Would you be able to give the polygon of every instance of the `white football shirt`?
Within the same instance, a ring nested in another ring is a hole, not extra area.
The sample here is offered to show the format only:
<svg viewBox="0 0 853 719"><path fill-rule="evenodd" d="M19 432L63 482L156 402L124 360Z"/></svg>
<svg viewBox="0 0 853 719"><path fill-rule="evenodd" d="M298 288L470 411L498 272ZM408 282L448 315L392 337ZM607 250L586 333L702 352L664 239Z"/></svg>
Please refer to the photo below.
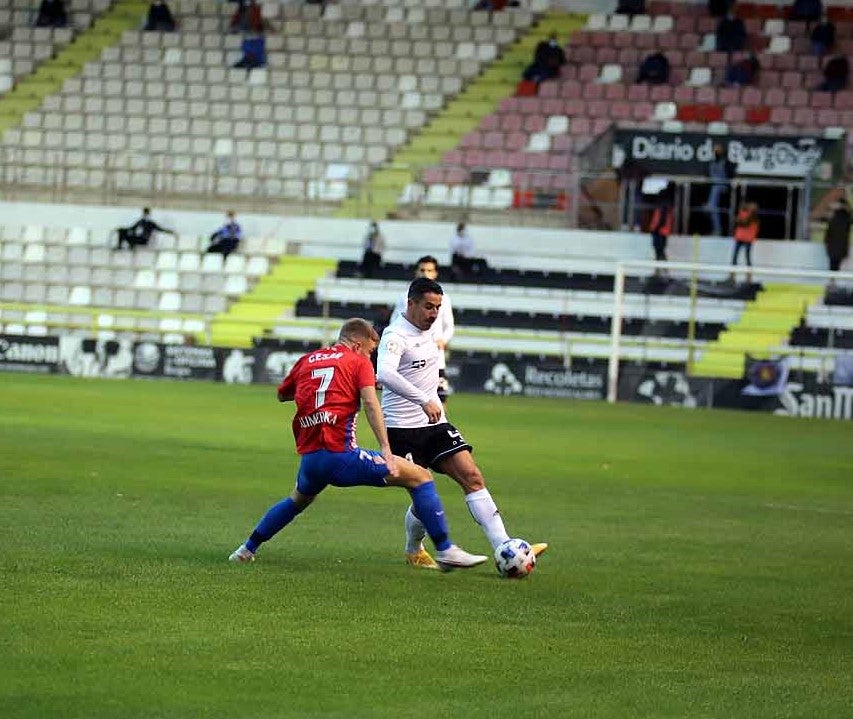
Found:
<svg viewBox="0 0 853 719"><path fill-rule="evenodd" d="M443 294L441 306L439 310L438 316L431 329L431 333L435 341L442 341L448 346L454 335L455 329L455 323L451 301L447 294ZM391 320L392 322L402 315L406 311L408 298L407 294L408 287L396 304L393 311ZM440 350L439 369L446 369L446 364L445 353Z"/></svg>
<svg viewBox="0 0 853 719"><path fill-rule="evenodd" d="M439 372L439 359L442 354L436 345L431 329L423 332L402 315L398 315L383 332L378 348L377 365L377 380L382 386L381 408L388 428L416 428L430 425L428 418L421 406L430 400L441 406L438 394ZM447 422L443 408L439 423Z"/></svg>

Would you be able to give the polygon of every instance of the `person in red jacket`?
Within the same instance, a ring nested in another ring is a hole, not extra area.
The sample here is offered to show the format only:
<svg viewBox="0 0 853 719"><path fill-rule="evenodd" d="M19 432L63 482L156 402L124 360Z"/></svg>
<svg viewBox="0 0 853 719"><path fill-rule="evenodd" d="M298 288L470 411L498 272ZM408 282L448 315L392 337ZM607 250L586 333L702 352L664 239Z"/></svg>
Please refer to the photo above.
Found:
<svg viewBox="0 0 853 719"><path fill-rule="evenodd" d="M663 262L667 261L666 249L668 238L671 235L674 223L674 185L670 182L665 189L659 194L658 201L651 218L649 226L656 261ZM661 270L656 270L655 274L662 274Z"/></svg>
<svg viewBox="0 0 853 719"><path fill-rule="evenodd" d="M734 238L735 244L732 259L732 265L737 265L738 257L741 251L745 251L746 262L747 266L752 267L751 253L753 245L757 239L760 226L757 204L752 202L741 205L735 220ZM747 273L746 278L747 283L751 281L751 274ZM733 272L729 277L733 282L735 277Z"/></svg>

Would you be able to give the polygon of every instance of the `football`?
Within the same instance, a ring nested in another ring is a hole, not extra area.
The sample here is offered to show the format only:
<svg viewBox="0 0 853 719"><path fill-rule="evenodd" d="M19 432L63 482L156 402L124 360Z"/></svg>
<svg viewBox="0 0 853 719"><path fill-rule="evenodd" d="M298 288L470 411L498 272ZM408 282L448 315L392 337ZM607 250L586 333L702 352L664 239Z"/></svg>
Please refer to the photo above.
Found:
<svg viewBox="0 0 853 719"><path fill-rule="evenodd" d="M496 569L502 578L524 578L532 572L535 566L536 558L531 546L527 541L517 538L511 538L500 544L496 549L494 555Z"/></svg>

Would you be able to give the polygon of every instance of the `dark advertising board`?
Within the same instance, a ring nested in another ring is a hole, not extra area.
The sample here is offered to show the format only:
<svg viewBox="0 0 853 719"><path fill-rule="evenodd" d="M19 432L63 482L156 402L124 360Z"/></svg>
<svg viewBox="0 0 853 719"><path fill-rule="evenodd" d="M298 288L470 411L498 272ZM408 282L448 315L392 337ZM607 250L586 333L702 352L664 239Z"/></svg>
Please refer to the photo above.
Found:
<svg viewBox="0 0 853 719"><path fill-rule="evenodd" d="M449 361L447 371L449 380L454 391L557 398L601 400L606 397L606 369L595 367L576 369L566 368L562 364L520 359L510 361L492 360L480 358L467 358Z"/></svg>
<svg viewBox="0 0 853 719"><path fill-rule="evenodd" d="M253 382L257 383L278 385L290 370L294 364L306 351L297 351L286 350L279 348L259 347L254 349Z"/></svg>
<svg viewBox="0 0 853 719"><path fill-rule="evenodd" d="M134 377L142 377L213 381L222 379L222 350L214 347L187 345L167 345L151 342L141 342L134 345L132 372Z"/></svg>
<svg viewBox="0 0 853 719"><path fill-rule="evenodd" d="M13 335L1 335L0 340L0 372L5 371L45 374L53 374L59 371L60 352L58 337L37 337Z"/></svg>
<svg viewBox="0 0 853 719"><path fill-rule="evenodd" d="M691 378L682 372L660 371L656 372L626 369L620 375L618 400L651 404L689 407L705 407L770 412L778 415L843 420L853 420L853 387L820 382L811 373L792 380L786 373L783 380L772 385L773 391L757 393L750 389L755 383L749 379Z"/></svg>
<svg viewBox="0 0 853 719"><path fill-rule="evenodd" d="M651 172L675 176L682 175L705 176L715 145L722 145L729 160L736 164L738 176L801 178L811 174L812 168L821 169L822 163L830 163L821 174L834 175L837 163L840 159L839 140L816 137L761 135L715 135L694 132L672 133L652 130L616 129L613 140L613 164L620 167L623 162L632 161L641 165Z"/></svg>

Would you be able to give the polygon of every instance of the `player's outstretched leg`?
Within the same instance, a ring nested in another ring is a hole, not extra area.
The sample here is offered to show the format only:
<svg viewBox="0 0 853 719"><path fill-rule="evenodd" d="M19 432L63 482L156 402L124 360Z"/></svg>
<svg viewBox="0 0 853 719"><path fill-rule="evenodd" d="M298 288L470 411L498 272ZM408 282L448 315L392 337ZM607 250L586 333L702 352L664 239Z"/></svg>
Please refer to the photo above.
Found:
<svg viewBox="0 0 853 719"><path fill-rule="evenodd" d="M256 552L262 543L267 541L295 519L314 498L309 496L300 494L297 489L290 496L272 506L260 521L248 539L229 556L229 561L241 563L248 563L254 561Z"/></svg>

